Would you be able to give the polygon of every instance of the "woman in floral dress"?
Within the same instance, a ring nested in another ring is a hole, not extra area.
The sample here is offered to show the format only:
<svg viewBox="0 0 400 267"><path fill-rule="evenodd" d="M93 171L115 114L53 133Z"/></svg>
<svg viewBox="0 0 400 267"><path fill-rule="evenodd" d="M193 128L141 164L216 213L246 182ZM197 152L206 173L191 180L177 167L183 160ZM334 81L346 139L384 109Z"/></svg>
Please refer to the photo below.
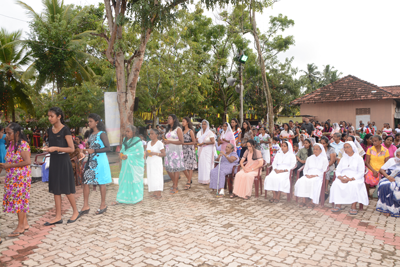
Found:
<svg viewBox="0 0 400 267"><path fill-rule="evenodd" d="M191 188L192 179L193 171L197 168L197 164L194 145L196 144L196 139L194 134L193 127L191 120L187 117L186 117L182 119L183 134L184 140L183 149L183 153L185 169L184 173L188 180L186 185L185 186L185 190L187 190Z"/></svg>
<svg viewBox="0 0 400 267"><path fill-rule="evenodd" d="M15 237L20 235L29 229L26 214L29 210L30 190L31 186L30 149L29 145L23 138L21 126L16 123L11 123L6 129L7 140L10 142L7 150L5 159L6 163L0 163L0 171L5 168L6 172L6 177L4 186L3 207L3 212L12 213L17 213L18 217L18 223L17 227L8 237Z"/></svg>
<svg viewBox="0 0 400 267"><path fill-rule="evenodd" d="M101 201L100 207L95 214L98 215L107 211L106 198L106 184L112 183L110 168L108 158L106 154L110 149L109 141L105 130L105 126L100 116L94 113L88 115L88 122L90 129L90 136L88 140L89 146L87 150L89 154L89 158L86 164L83 176L84 190L83 189L84 197L84 204L80 213L80 216L88 213L90 209L89 204L89 194L90 192L89 185L100 185Z"/></svg>
<svg viewBox="0 0 400 267"><path fill-rule="evenodd" d="M168 118L167 122L168 124L166 131L165 137L163 141L165 145L166 152L166 156L164 162L165 167L168 174L173 182L173 186L171 190L170 194L174 194L178 192L178 187L179 173L185 169L182 144L184 143L183 133L181 128L179 126L179 121L175 114L171 114Z"/></svg>

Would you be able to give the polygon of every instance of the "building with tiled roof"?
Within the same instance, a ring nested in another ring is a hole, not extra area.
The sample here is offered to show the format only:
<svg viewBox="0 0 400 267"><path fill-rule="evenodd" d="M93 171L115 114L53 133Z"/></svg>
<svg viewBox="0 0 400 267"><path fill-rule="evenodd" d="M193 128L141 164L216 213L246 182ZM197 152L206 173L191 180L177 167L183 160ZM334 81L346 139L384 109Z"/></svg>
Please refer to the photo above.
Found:
<svg viewBox="0 0 400 267"><path fill-rule="evenodd" d="M383 128L383 123L387 122L393 127L395 122L400 121L400 113L396 111L396 107L400 110L400 86L388 86L380 87L360 79L349 74L348 76L294 100L291 104L300 106L300 114L312 115L317 121L325 121L330 118L332 122L346 121L351 122L357 128L360 120L365 123L374 121L378 128Z"/></svg>

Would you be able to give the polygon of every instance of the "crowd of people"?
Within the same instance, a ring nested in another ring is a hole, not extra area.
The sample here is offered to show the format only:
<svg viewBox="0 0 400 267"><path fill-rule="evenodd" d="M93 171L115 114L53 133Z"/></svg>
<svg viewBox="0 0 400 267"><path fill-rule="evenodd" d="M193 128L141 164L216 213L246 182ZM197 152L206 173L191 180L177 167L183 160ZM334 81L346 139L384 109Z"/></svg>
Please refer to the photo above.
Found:
<svg viewBox="0 0 400 267"><path fill-rule="evenodd" d="M268 202L275 203L280 201L281 193L292 194L298 198L300 207L310 207L328 198L333 205L332 212L338 212L344 209L342 205L351 204L349 213L355 216L358 212L355 204L369 205L369 197L378 197L376 210L388 216L400 217L400 125L393 131L387 123L379 131L373 122L365 125L361 122L357 129L345 121L331 124L330 120L322 123L304 118L301 124L291 121L282 125L275 125L272 135L261 122L252 126L247 120L240 126L236 118L216 128L206 120L202 121L198 129L194 129L190 118L184 117L181 124L176 116L172 114L168 118L166 127L149 127L141 137L138 129L131 124L126 127L120 154L122 165L119 177L119 189L115 201L111 205L140 203L144 193L143 179L146 171L150 196L157 200L161 200L164 189L164 167L172 181L171 195L179 193L178 182L181 171L187 179L184 189L190 191L194 170L198 170L198 183L217 191L216 197L225 197L226 176L234 173L233 189L229 197L251 198L254 180L261 169L271 169L264 178L264 190L274 192ZM49 192L53 194L56 208L55 217L44 225L63 224L61 213L61 194L66 195L74 212L67 223L72 223L90 212L89 199L91 185L100 187L101 203L95 214L99 215L107 211L106 196L106 184L111 183L111 172L106 152L111 151L104 123L98 114L89 114L87 123L78 136L73 135L64 122L64 115L60 108L54 107L49 110L47 115L52 127L47 130L42 149L49 154L51 163L48 172ZM31 181L30 158L30 147L20 125L16 123L11 123L4 129L0 126L0 170L6 169L3 203L3 211L18 214L18 225L9 237L17 237L30 228L25 214L29 211ZM81 211L77 208L74 195L76 185L83 185L84 202ZM86 158L81 177L77 177L76 166L71 163L71 155L75 155L80 161ZM371 188L375 188L374 195L370 196ZM324 192L326 198L321 200Z"/></svg>

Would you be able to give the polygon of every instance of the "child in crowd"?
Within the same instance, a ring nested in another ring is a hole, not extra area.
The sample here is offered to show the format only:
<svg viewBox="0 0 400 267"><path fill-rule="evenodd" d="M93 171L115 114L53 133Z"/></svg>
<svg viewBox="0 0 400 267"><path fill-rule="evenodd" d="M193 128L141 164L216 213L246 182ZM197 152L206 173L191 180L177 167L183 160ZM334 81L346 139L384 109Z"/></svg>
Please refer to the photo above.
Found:
<svg viewBox="0 0 400 267"><path fill-rule="evenodd" d="M254 140L256 143L256 149L260 150L260 140L258 136L258 129L254 127L252 130L253 132Z"/></svg>
<svg viewBox="0 0 400 267"><path fill-rule="evenodd" d="M272 143L272 148L271 146L272 154L272 158L275 157L275 156L280 149L280 143L279 138L275 137L274 136Z"/></svg>
<svg viewBox="0 0 400 267"><path fill-rule="evenodd" d="M299 150L299 146L298 143L294 143L293 146L293 152L296 156Z"/></svg>
<svg viewBox="0 0 400 267"><path fill-rule="evenodd" d="M147 143L143 135L141 133L139 136L142 141L143 146L145 151L146 151Z"/></svg>

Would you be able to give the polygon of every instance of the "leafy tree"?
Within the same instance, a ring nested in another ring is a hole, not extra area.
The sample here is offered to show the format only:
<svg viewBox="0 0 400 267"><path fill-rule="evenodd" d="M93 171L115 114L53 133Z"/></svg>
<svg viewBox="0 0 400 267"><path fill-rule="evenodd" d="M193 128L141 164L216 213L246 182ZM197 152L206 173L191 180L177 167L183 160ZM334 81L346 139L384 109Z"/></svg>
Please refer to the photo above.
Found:
<svg viewBox="0 0 400 267"><path fill-rule="evenodd" d="M210 82L206 68L209 56L207 52L210 48L205 39L207 39L206 33L196 31L197 37L193 37L194 30L196 30L204 24L208 25L212 23L211 19L201 16L202 10L194 13L190 13L185 10L180 10L176 15L176 20L172 25L171 30L162 32L155 31L148 45L143 65L141 78L139 82L137 91L142 103L140 110L149 111L153 114L153 124L155 124L157 111L160 111L162 106L165 114L173 113L184 116L191 112L196 105L205 98L205 94L211 91Z"/></svg>
<svg viewBox="0 0 400 267"><path fill-rule="evenodd" d="M146 48L151 36L155 30L161 31L170 25L174 21L179 10L178 6L185 8L188 0L165 1L153 0L104 0L106 14L108 27L101 30L96 34L106 40L107 44L106 55L109 62L115 65L117 80L117 90L119 94L119 103L121 126L123 130L128 123L132 123L133 119L134 100L136 96L137 85L139 80L139 76L145 57ZM130 25L139 31L140 35L140 39L128 40L124 34L126 25ZM201 3L205 3L208 8L217 5L222 5L237 2L233 0L201 0ZM135 43L136 48L134 53L128 56L127 43ZM132 14L131 19L126 16L128 12Z"/></svg>
<svg viewBox="0 0 400 267"><path fill-rule="evenodd" d="M306 89L304 93L306 94L314 91L319 88L327 85L338 80L342 74L342 72L338 73L338 70L334 70L334 67L329 65L324 66L323 70L322 72L318 71L318 67L313 63L311 64L307 64L307 68L308 69L300 71L305 74L301 76L300 77L301 81L302 79L303 85Z"/></svg>
<svg viewBox="0 0 400 267"><path fill-rule="evenodd" d="M25 111L32 111L33 107L28 95L24 91L28 85L23 81L24 75L22 68L23 66L28 64L31 60L31 53L27 50L27 46L20 43L22 31L10 32L3 28L0 31L0 82L1 90L4 95L2 98L2 109L5 113L6 120L9 112L11 112L13 121L15 121L15 107L18 103Z"/></svg>
<svg viewBox="0 0 400 267"><path fill-rule="evenodd" d="M64 5L64 1L48 0L42 0L44 11L41 15L36 12L27 4L21 1L16 2L24 8L33 19L30 25L31 31L27 42L35 59L34 64L28 69L30 73L37 71L38 75L36 82L36 88L39 89L50 81L59 93L64 86L72 86L80 83L84 80L91 80L94 74L92 70L85 65L85 61L88 55L84 53L85 45L84 38L92 31L87 29L90 24L85 24L82 19L87 13L87 7L83 8L76 8L72 5Z"/></svg>

